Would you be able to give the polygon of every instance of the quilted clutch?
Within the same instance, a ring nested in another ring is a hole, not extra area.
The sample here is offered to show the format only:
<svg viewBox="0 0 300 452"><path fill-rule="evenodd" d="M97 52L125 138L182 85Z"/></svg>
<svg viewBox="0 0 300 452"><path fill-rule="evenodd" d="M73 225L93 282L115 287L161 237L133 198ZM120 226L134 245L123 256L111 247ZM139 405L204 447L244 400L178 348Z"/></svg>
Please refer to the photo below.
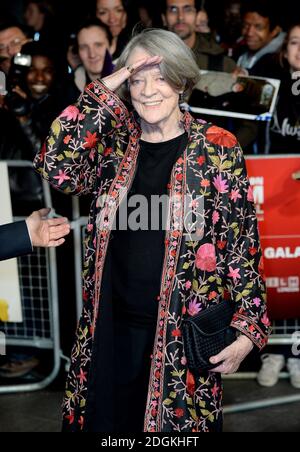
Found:
<svg viewBox="0 0 300 452"><path fill-rule="evenodd" d="M232 302L224 301L221 303L211 307L203 311L197 315L184 320L182 326L184 345L188 368L195 372L212 370L218 366L210 364L210 358L217 355L228 346L232 344L237 339L237 331L230 326L235 310Z"/></svg>

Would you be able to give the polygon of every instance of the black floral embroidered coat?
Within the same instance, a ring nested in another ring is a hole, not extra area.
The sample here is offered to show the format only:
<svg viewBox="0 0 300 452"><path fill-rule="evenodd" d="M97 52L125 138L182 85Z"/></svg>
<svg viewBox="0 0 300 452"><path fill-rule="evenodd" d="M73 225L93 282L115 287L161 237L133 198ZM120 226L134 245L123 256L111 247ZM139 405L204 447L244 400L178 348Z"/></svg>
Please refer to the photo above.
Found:
<svg viewBox="0 0 300 452"><path fill-rule="evenodd" d="M260 350L267 344L270 324L266 311L266 297L262 258L252 191L249 185L242 151L233 135L220 128L194 120L189 113L184 113L184 125L189 137L188 146L173 167L169 186L170 202L169 208L170 226L165 239L165 251L158 310L157 326L153 350L144 425L144 432L213 432L222 417L222 384L219 374L209 373L196 377L188 370L181 331L182 319L196 314L200 311L229 297L237 304L232 326L251 339ZM93 199L87 231L86 250L83 277L84 282L83 295L84 304L73 351L64 404L64 429L71 431L89 431L92 417L96 415L104 420L98 431L105 431L105 423L111 415L110 401L112 393L109 357L111 352L110 331L111 317L109 292L105 272L111 229L118 207L134 179L139 151L140 127L135 114L130 113L118 97L97 80L88 86L76 105L68 107L53 124L47 141L33 163L40 174L59 190L72 194L93 193ZM199 239L191 238L182 227L183 207L187 193L191 200L188 208L197 215L197 207L200 197L204 202Z"/></svg>

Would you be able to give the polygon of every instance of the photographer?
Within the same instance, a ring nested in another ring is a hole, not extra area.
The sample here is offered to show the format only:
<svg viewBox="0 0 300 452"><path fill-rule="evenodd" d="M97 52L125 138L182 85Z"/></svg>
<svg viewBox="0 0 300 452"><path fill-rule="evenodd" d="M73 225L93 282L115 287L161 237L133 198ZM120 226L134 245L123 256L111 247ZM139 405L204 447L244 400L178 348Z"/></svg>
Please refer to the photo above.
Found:
<svg viewBox="0 0 300 452"><path fill-rule="evenodd" d="M38 43L31 43L25 45L22 49L23 58L18 61L20 64L9 78L12 86L12 92L8 94L7 103L8 109L14 113L18 120L24 132L31 144L33 153L40 148L42 142L47 134L47 130L52 121L64 106L57 93L59 89L58 82L58 72L54 58L49 51Z"/></svg>
<svg viewBox="0 0 300 452"><path fill-rule="evenodd" d="M53 119L64 108L61 103L62 96L57 95L57 71L54 59L49 52L37 43L33 42L22 46L22 52L15 56L7 78L7 94L5 98L5 108L0 110L1 125L0 148L0 160L32 160L34 155L47 135L47 130ZM22 208L24 201L36 203L41 197L41 183L38 177L29 170L18 171L14 170L10 172L10 179L13 202L17 209ZM39 204L32 206L26 208L38 208Z"/></svg>
<svg viewBox="0 0 300 452"><path fill-rule="evenodd" d="M7 74L8 74L10 69L12 58L21 51L22 47L25 43L29 42L30 40L22 26L13 20L0 21L0 70Z"/></svg>

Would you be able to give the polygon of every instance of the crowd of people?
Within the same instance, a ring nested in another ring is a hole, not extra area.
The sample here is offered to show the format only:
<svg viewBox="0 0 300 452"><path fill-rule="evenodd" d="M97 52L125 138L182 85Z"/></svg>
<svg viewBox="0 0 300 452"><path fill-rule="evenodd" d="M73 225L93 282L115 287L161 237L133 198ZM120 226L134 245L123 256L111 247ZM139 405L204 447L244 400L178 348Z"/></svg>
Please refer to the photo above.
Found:
<svg viewBox="0 0 300 452"><path fill-rule="evenodd" d="M228 0L224 3L223 22L219 27L213 17L209 17L205 1L191 0L164 0L156 7L146 0L95 0L90 12L82 13L82 20L70 27L70 32L67 36L57 28L55 12L49 2L41 0L31 0L26 2L24 17L17 21L10 17L0 17L0 68L7 76L7 96L1 96L0 110L2 130L0 142L0 158L18 157L31 160L46 135L51 122L64 107L75 102L88 83L112 73L119 56L133 34L137 34L141 29L155 27L164 28L177 34L194 53L200 70L255 77L274 78L281 80L281 87L266 146L264 126L253 121L218 121L236 134L246 153L298 153L300 137L299 119L300 115L297 84L300 68L300 18L288 29L284 28L276 7L267 0L257 1ZM206 92L195 98L197 107L215 106L222 111L225 96L219 96L217 100ZM20 53L31 56L29 66L21 67L14 57ZM9 139L12 130L16 131L13 140ZM215 123L216 118L208 117Z"/></svg>

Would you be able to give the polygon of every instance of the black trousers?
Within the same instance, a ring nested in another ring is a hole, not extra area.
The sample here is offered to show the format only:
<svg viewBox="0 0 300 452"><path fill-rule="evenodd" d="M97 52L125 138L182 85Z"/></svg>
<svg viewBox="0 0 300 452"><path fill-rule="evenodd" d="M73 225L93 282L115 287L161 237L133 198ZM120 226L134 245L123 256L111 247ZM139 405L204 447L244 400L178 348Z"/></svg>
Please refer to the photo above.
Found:
<svg viewBox="0 0 300 452"><path fill-rule="evenodd" d="M145 411L146 407L151 364L151 357L153 350L155 331L153 326L134 326L121 322L115 323L114 386L114 431L117 433L138 433L143 432Z"/></svg>

